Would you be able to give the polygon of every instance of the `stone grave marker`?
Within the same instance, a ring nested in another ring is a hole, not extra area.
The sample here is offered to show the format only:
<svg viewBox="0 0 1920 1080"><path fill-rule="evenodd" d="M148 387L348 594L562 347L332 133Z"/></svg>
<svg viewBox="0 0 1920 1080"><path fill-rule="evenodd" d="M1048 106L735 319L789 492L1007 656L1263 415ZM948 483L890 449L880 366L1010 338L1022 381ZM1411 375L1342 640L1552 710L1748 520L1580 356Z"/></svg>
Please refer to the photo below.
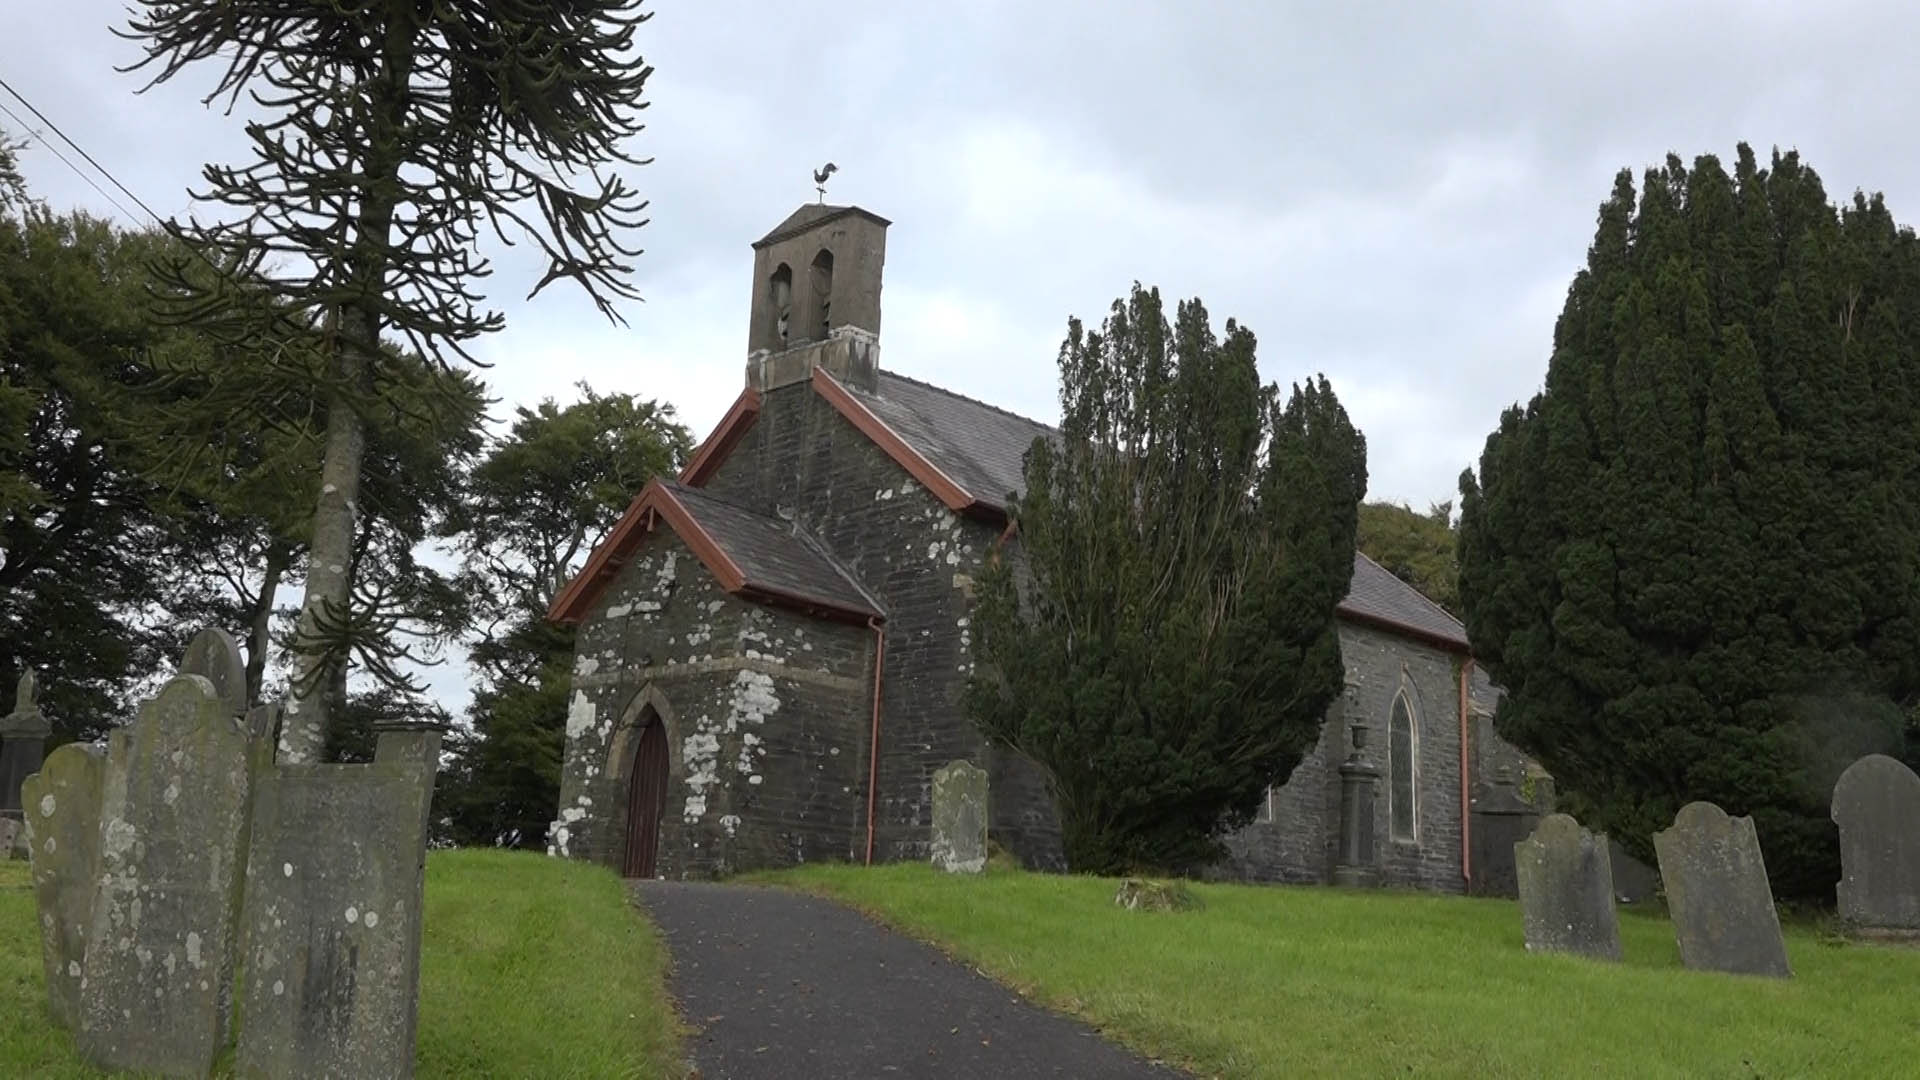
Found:
<svg viewBox="0 0 1920 1080"><path fill-rule="evenodd" d="M77 1030L81 1021L80 988L99 872L100 815L105 756L96 746L69 743L56 749L22 788L28 807L26 830L31 853L31 875L40 927L44 970L52 1019L67 1030Z"/></svg>
<svg viewBox="0 0 1920 1080"><path fill-rule="evenodd" d="M1833 794L1830 815L1839 828L1843 874L1837 888L1839 913L1844 921L1864 935L1920 939L1920 777L1897 759L1878 754L1860 758L1841 775Z"/></svg>
<svg viewBox="0 0 1920 1080"><path fill-rule="evenodd" d="M985 869L987 854L988 808L988 780L986 771L964 760L955 760L936 772L932 782L932 858L935 864L948 872L978 874Z"/></svg>
<svg viewBox="0 0 1920 1080"><path fill-rule="evenodd" d="M245 968L237 1062L240 1076L250 1077L329 1076L383 1078L411 1077L415 1048L426 840L432 788L437 768L441 728L417 725L382 729L372 764L281 764L261 774L256 795L244 904Z"/></svg>
<svg viewBox="0 0 1920 1080"><path fill-rule="evenodd" d="M112 733L104 773L100 836L100 882L87 935L79 1044L83 1056L98 1066L180 1075L205 1076L226 1037L249 798L251 739L209 678L186 672L173 678L130 726Z"/></svg>
<svg viewBox="0 0 1920 1080"><path fill-rule="evenodd" d="M22 673L18 682L14 708L0 722L0 818L10 819L17 823L24 820L22 787L26 778L41 769L45 741L51 732L50 726L36 703L36 681L30 669ZM0 845L0 859L25 855L23 829L16 825Z"/></svg>
<svg viewBox="0 0 1920 1080"><path fill-rule="evenodd" d="M1613 895L1609 847L1606 834L1594 835L1566 814L1552 814L1543 819L1531 837L1514 845L1513 857L1527 950L1568 952L1618 962L1622 953Z"/></svg>
<svg viewBox="0 0 1920 1080"><path fill-rule="evenodd" d="M210 628L200 631L190 642L179 669L179 673L200 675L210 682L229 715L238 717L247 714L249 704L245 663L236 639L222 629Z"/></svg>
<svg viewBox="0 0 1920 1080"><path fill-rule="evenodd" d="M1670 912L1683 965L1692 969L1786 977L1792 975L1752 818L1730 816L1711 802L1692 802L1679 810L1672 828L1654 834L1660 876L1667 891Z"/></svg>

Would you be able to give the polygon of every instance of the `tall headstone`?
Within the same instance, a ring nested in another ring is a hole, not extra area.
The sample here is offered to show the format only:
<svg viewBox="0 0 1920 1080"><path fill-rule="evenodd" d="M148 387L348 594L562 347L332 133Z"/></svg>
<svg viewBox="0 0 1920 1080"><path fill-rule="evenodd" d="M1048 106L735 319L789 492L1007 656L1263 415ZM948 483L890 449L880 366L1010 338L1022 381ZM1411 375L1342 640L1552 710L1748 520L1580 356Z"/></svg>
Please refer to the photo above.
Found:
<svg viewBox="0 0 1920 1080"><path fill-rule="evenodd" d="M1680 809L1672 828L1655 834L1654 843L1682 962L1690 969L1786 977L1792 976L1756 832L1751 817L1729 817L1719 806L1706 802L1693 802Z"/></svg>
<svg viewBox="0 0 1920 1080"><path fill-rule="evenodd" d="M200 675L208 680L229 715L239 717L248 713L249 701L245 664L237 641L225 631L217 628L201 630L190 642L180 667L180 673Z"/></svg>
<svg viewBox="0 0 1920 1080"><path fill-rule="evenodd" d="M1920 777L1898 760L1882 755L1870 755L1855 762L1841 776L1832 795L1831 816L1839 830L1843 873L1837 889L1839 916L1858 932L1871 936L1920 939Z"/></svg>
<svg viewBox="0 0 1920 1080"><path fill-rule="evenodd" d="M1567 952L1613 961L1621 960L1622 952L1614 903L1608 841L1604 833L1596 837L1566 814L1552 814L1543 819L1531 837L1516 844L1512 853L1527 950Z"/></svg>
<svg viewBox="0 0 1920 1080"><path fill-rule="evenodd" d="M1365 759L1368 725L1350 724L1352 750L1349 757L1338 769L1341 780L1339 831L1333 880L1336 885L1359 887L1376 885L1379 880L1374 816L1375 794L1380 772Z"/></svg>
<svg viewBox="0 0 1920 1080"><path fill-rule="evenodd" d="M186 672L173 678L131 725L112 734L104 771L100 837L100 880L87 937L78 1046L87 1060L99 1066L186 1076L205 1076L226 1038L250 785L251 738L209 679Z"/></svg>
<svg viewBox="0 0 1920 1080"><path fill-rule="evenodd" d="M91 745L72 743L57 748L22 788L27 807L26 829L31 858L31 876L38 910L50 1014L58 1025L76 1031L80 1023L80 991L88 936L99 878L100 818L105 760L103 751Z"/></svg>
<svg viewBox="0 0 1920 1080"><path fill-rule="evenodd" d="M38 707L36 697L36 680L29 669L23 673L18 681L14 708L0 722L0 817L18 822L24 821L22 787L26 778L39 770L42 765L45 741L50 734L50 726ZM0 860L24 851L24 829L14 828L8 842L0 846Z"/></svg>
<svg viewBox="0 0 1920 1080"><path fill-rule="evenodd" d="M245 970L237 1060L240 1075L249 1077L336 1076L381 1080L412 1076L415 1047L427 827L442 728L416 725L382 728L372 764L280 764L261 776L256 797L244 902Z"/></svg>
<svg viewBox="0 0 1920 1080"><path fill-rule="evenodd" d="M959 873L981 873L986 866L988 821L988 777L986 771L963 760L955 760L936 772L932 781L932 861L944 870Z"/></svg>
<svg viewBox="0 0 1920 1080"><path fill-rule="evenodd" d="M1471 874L1469 889L1474 896L1515 897L1519 895L1516 874L1517 845L1533 835L1541 820L1540 812L1521 795L1508 766L1502 765L1496 769L1491 781L1480 786L1471 803L1470 828Z"/></svg>

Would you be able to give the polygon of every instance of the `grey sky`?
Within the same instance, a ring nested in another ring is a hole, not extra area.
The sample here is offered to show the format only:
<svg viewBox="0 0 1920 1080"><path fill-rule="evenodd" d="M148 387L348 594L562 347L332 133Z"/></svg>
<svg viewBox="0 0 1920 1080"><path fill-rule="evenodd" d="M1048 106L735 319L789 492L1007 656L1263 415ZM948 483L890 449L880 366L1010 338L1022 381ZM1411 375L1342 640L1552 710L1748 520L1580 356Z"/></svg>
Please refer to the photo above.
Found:
<svg viewBox="0 0 1920 1080"><path fill-rule="evenodd" d="M502 405L574 396L573 382L670 400L699 436L711 429L743 383L751 242L813 194L809 170L829 159L841 166L829 194L891 218L881 341L885 366L1042 419L1056 418L1054 357L1069 314L1096 321L1134 279L1206 301L1217 323L1232 315L1258 333L1263 373L1283 383L1324 371L1370 443L1370 497L1425 503L1449 498L1504 406L1532 395L1544 373L1553 322L1615 172L1680 154L1796 146L1838 199L1858 187L1883 191L1903 221L1920 205L1920 161L1905 120L1920 90L1915 8L1895 2L1375 4L974 0L971 4L843 0L668 0L642 31L643 52L656 67L636 183L654 201L627 329L607 325L580 296L556 288L529 305L520 299L538 272L512 251L492 282L508 328L479 348ZM162 214L183 212L201 162L240 159L239 122L198 105L215 72L138 97L139 78L112 71L139 53L108 30L125 20L118 0L14 0L0 46L0 73ZM37 144L22 160L31 184L56 206L117 212Z"/></svg>

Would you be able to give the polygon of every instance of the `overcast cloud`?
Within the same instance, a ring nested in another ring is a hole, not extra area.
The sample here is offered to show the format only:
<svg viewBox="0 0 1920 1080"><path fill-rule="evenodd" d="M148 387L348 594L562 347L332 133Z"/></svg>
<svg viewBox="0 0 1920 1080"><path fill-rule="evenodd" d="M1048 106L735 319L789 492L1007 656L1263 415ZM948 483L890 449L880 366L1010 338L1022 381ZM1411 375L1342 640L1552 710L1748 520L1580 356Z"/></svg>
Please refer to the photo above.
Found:
<svg viewBox="0 0 1920 1080"><path fill-rule="evenodd" d="M1906 118L1920 93L1913 6L1894 2L1374 4L1081 0L936 4L910 0L668 0L642 30L644 55L656 67L636 183L653 201L627 327L609 326L581 296L555 288L529 304L520 299L539 273L516 249L502 254L492 286L508 327L478 348L504 417L514 404L575 397L574 382L666 400L703 436L743 385L752 242L813 195L811 169L836 161L829 201L858 204L891 219L881 341L885 366L1044 420L1057 418L1054 358L1069 314L1096 321L1135 279L1205 301L1217 324L1234 316L1258 333L1263 374L1284 384L1323 371L1370 443L1370 497L1425 504L1450 498L1503 408L1538 389L1554 321L1616 171L1736 146L1798 148L1838 199L1858 188L1883 191L1903 222L1920 206L1920 163ZM140 53L109 31L126 17L116 0L12 0L0 49L0 73L161 214L185 213L200 164L244 157L239 121L199 105L214 70L136 97L141 78L114 72ZM54 205L124 216L37 143L22 156L31 186Z"/></svg>

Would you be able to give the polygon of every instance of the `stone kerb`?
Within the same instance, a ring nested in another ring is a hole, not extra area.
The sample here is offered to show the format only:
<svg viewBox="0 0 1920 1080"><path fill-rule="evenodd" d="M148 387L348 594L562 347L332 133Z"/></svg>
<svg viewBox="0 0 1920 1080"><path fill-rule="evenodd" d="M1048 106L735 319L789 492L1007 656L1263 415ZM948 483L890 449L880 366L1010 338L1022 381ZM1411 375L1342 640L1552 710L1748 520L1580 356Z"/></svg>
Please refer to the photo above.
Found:
<svg viewBox="0 0 1920 1080"><path fill-rule="evenodd" d="M1691 969L1785 977L1792 976L1753 820L1749 817L1729 817L1720 807L1708 802L1693 802L1680 809L1672 828L1654 834L1660 875L1667 891L1671 917L1683 965Z"/></svg>
<svg viewBox="0 0 1920 1080"><path fill-rule="evenodd" d="M239 1075L251 1077L340 1076L383 1078L411 1076L415 1048L426 836L441 735L439 727L412 726L382 729L372 765L281 764L262 775L256 797L243 916L247 976L242 991L238 1057Z"/></svg>
<svg viewBox="0 0 1920 1080"><path fill-rule="evenodd" d="M99 887L93 901L82 968L81 1024L77 1040L83 1056L96 1065L182 1075L205 1075L226 1038L243 837L248 813L250 738L208 678L185 672L173 678L130 727L113 732L105 764L100 819Z"/></svg>
<svg viewBox="0 0 1920 1080"><path fill-rule="evenodd" d="M106 759L99 747L69 743L56 749L22 788L28 807L26 826L50 1011L55 1024L76 1031L80 1023L80 990L99 871L100 816Z"/></svg>
<svg viewBox="0 0 1920 1080"><path fill-rule="evenodd" d="M936 772L932 782L932 861L944 870L954 873L982 873L987 861L988 795L988 776L986 771L964 760L955 760Z"/></svg>
<svg viewBox="0 0 1920 1080"><path fill-rule="evenodd" d="M1552 814L1543 819L1531 837L1514 845L1513 854L1526 946L1531 951L1567 952L1619 962L1622 952L1614 901L1608 840L1605 834L1594 835L1566 814Z"/></svg>
<svg viewBox="0 0 1920 1080"><path fill-rule="evenodd" d="M1862 935L1920 941L1920 778L1900 761L1883 755L1870 755L1855 762L1841 776L1832 795L1831 816L1839 830L1843 873L1837 888L1839 915L1849 926Z"/></svg>

